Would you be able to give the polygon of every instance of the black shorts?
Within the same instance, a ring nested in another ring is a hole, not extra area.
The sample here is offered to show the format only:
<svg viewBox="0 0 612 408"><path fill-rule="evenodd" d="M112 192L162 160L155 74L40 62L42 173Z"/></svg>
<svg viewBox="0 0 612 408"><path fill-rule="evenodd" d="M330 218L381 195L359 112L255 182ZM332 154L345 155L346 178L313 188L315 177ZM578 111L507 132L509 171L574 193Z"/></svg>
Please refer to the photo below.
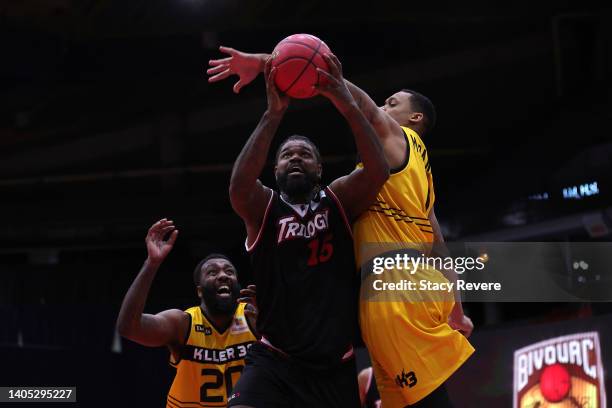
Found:
<svg viewBox="0 0 612 408"><path fill-rule="evenodd" d="M255 343L250 348L245 361L245 367L229 398L228 407L244 405L256 408L306 408L319 407L360 408L356 367L354 357L334 369L322 370L311 370L297 364L288 358L260 343Z"/></svg>

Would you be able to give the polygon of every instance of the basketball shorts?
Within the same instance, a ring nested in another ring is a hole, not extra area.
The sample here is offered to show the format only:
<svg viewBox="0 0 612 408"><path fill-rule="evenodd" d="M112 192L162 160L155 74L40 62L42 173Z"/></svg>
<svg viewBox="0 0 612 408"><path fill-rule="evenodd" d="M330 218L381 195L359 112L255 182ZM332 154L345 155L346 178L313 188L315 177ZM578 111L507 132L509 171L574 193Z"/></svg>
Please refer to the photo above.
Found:
<svg viewBox="0 0 612 408"><path fill-rule="evenodd" d="M360 324L363 338L370 354L373 368L383 407L401 407L417 403L435 390L449 378L473 353L474 349L465 337L448 325L448 317L454 305L452 298L441 298L437 295L430 296L427 292L421 292L416 296L408 294L402 299L402 294L386 292L373 294L367 287L375 277L368 277L362 284L360 303ZM433 281L447 281L439 271L429 270L412 275L416 280L426 278ZM401 275L391 279L407 278L411 280L411 276Z"/></svg>
<svg viewBox="0 0 612 408"><path fill-rule="evenodd" d="M354 357L342 363L336 367L325 370L315 370L306 368L287 357L259 342L252 345L245 359L245 367L229 398L228 407L243 405L258 408L302 408L321 407L356 408L360 407L357 378L357 374Z"/></svg>

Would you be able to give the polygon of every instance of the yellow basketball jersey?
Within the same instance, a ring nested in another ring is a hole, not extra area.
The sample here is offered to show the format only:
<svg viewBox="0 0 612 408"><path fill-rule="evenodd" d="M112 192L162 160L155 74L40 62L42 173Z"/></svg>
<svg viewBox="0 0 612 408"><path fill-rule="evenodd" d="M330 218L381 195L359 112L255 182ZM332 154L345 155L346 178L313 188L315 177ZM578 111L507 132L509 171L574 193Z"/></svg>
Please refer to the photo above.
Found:
<svg viewBox="0 0 612 408"><path fill-rule="evenodd" d="M409 148L407 163L391 175L378 194L375 203L357 219L353 226L356 248L357 266L362 264L360 243L409 243L416 244L433 242L433 232L428 217L435 199L431 169L426 148L419 134L408 128L402 126ZM416 250L426 251L427 248L417 245L412 245Z"/></svg>
<svg viewBox="0 0 612 408"><path fill-rule="evenodd" d="M209 322L199 306L192 307L186 310L191 319L189 333L179 358L170 357L170 364L176 368L176 374L167 398L167 408L200 407L226 407L228 396L240 376L244 366L244 359L248 349L256 339L248 325L244 312L245 304L241 303L237 308L231 325L222 333L218 332L216 328Z"/></svg>
<svg viewBox="0 0 612 408"><path fill-rule="evenodd" d="M381 292L373 297L372 282L378 276L371 274L363 278L360 299L360 324L363 338L372 359L383 406L403 406L416 403L434 390L452 374L474 351L467 339L448 325L447 321L454 304L453 298L443 299L426 292L418 292L419 300L412 294ZM402 127L409 147L408 161L403 167L391 175L378 194L376 203L361 215L354 224L355 250L358 267L376 255L377 248L414 249L419 253L428 254L434 239L432 228L428 218L435 199L431 169L426 148L418 134L409 128ZM394 270L384 272L388 281L424 279L434 282L448 282L442 273L432 268L422 268L414 275ZM385 245L365 247L367 243Z"/></svg>

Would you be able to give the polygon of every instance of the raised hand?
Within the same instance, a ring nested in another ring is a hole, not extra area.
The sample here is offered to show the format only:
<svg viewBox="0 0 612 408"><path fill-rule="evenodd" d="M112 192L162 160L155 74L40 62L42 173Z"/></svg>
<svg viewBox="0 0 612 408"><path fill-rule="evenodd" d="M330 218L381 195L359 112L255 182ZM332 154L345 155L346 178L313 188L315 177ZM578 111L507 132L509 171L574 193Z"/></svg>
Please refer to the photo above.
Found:
<svg viewBox="0 0 612 408"><path fill-rule="evenodd" d="M272 60L268 60L265 65L264 74L266 82L266 89L268 105L268 112L275 114L283 114L289 104L290 98L279 91L276 86L274 79L276 72L276 68L272 68Z"/></svg>
<svg viewBox="0 0 612 408"><path fill-rule="evenodd" d="M229 57L209 61L209 67L206 72L209 76L208 81L211 83L221 81L231 75L238 75L239 79L233 86L233 91L238 94L240 89L254 80L259 73L263 71L265 62L269 59L269 54L252 54L246 53L227 47L222 46L218 49L224 53L229 55Z"/></svg>
<svg viewBox="0 0 612 408"><path fill-rule="evenodd" d="M316 69L321 78L318 85L315 85L316 92L330 99L337 109L342 112L356 102L348 89L342 74L342 65L336 56L332 54L322 54L329 67L329 72L319 68Z"/></svg>
<svg viewBox="0 0 612 408"><path fill-rule="evenodd" d="M161 264L172 249L178 235L178 231L175 227L172 221L164 218L153 224L149 230L145 239L148 255L148 262L157 265ZM169 232L170 234L167 240L163 240Z"/></svg>

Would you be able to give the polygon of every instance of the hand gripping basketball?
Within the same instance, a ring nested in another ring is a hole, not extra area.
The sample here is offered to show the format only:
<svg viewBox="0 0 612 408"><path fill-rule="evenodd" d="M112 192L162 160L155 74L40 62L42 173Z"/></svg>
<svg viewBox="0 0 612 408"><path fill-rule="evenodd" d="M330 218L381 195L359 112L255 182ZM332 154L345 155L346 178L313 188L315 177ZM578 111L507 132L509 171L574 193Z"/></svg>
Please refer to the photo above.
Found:
<svg viewBox="0 0 612 408"><path fill-rule="evenodd" d="M322 55L329 67L329 73L320 68L316 68L318 73L322 79L315 87L317 93L326 97L332 101L338 110L342 111L351 106L355 101L347 87L342 74L342 65L336 56L330 53Z"/></svg>
<svg viewBox="0 0 612 408"><path fill-rule="evenodd" d="M283 114L287 108L289 104L289 97L280 93L275 83L274 77L276 73L276 68L272 68L272 64L271 60L266 62L265 67L264 74L266 82L266 89L268 104L268 112L274 114Z"/></svg>

